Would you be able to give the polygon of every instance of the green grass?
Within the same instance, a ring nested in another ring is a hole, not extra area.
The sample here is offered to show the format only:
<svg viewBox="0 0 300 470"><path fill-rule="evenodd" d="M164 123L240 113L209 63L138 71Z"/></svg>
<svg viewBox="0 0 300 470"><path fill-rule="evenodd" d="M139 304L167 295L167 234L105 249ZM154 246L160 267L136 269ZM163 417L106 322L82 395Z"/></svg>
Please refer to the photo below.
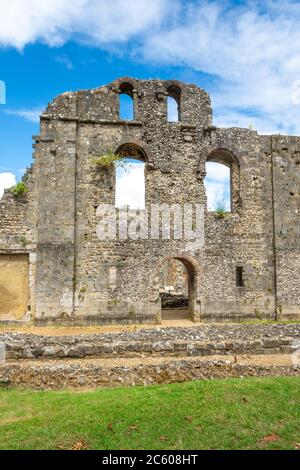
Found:
<svg viewBox="0 0 300 470"><path fill-rule="evenodd" d="M0 389L0 449L42 449L71 448L75 442L82 442L90 449L276 449L294 449L300 442L300 380L296 377L282 377L278 378L259 378L216 380L157 386L109 389L100 389L93 391L32 391L12 389ZM275 434L276 441L272 442L263 441L264 437Z"/></svg>

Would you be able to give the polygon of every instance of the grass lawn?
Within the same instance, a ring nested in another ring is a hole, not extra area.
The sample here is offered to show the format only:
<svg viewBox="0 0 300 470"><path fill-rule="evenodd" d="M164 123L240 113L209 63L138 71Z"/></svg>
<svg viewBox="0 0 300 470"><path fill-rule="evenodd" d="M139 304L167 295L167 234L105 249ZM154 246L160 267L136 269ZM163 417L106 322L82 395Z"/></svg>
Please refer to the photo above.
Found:
<svg viewBox="0 0 300 470"><path fill-rule="evenodd" d="M282 377L280 378L255 378L202 381L158 386L109 389L100 389L92 391L22 391L14 389L0 389L0 449L58 449L62 448L115 449L292 449L300 447L300 379L296 377Z"/></svg>

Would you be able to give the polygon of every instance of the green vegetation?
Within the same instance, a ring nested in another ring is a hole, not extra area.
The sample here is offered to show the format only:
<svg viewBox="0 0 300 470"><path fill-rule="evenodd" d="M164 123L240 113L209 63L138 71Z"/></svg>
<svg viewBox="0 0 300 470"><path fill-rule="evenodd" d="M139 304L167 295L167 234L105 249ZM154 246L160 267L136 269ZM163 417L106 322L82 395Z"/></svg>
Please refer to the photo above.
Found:
<svg viewBox="0 0 300 470"><path fill-rule="evenodd" d="M225 201L221 200L223 201L218 201L216 205L215 212L216 216L219 218L225 218L226 214L226 212Z"/></svg>
<svg viewBox="0 0 300 470"><path fill-rule="evenodd" d="M24 181L20 181L14 186L10 189L11 192L16 199L18 199L24 197L28 192L28 188L25 182Z"/></svg>
<svg viewBox="0 0 300 470"><path fill-rule="evenodd" d="M74 448L105 449L294 449L300 446L299 424L300 420L300 377L281 377L279 378L252 378L203 381L157 386L109 389L100 389L93 391L23 391L15 389L1 389L0 394L0 449L70 449Z"/></svg>
<svg viewBox="0 0 300 470"><path fill-rule="evenodd" d="M254 313L257 319L258 318L260 320L264 319L263 318L263 314L256 308L254 309Z"/></svg>
<svg viewBox="0 0 300 470"><path fill-rule="evenodd" d="M108 153L102 155L96 156L93 158L93 162L99 167L105 169L111 168L116 165L119 166L123 166L123 158L121 155L117 154L110 150Z"/></svg>
<svg viewBox="0 0 300 470"><path fill-rule="evenodd" d="M20 239L20 241L23 247L27 247L25 246L29 243L26 237L25 236L21 236Z"/></svg>

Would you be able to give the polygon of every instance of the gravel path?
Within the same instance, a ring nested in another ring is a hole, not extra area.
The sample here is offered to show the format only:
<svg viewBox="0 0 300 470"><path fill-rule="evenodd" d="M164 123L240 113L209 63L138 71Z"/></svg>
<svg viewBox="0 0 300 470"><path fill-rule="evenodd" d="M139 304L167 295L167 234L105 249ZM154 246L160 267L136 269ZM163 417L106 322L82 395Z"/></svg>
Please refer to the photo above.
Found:
<svg viewBox="0 0 300 470"><path fill-rule="evenodd" d="M97 358L93 359L89 358L55 359L44 359L34 360L26 359L21 362L10 360L6 363L11 366L17 366L21 365L22 367L35 366L57 366L65 364L72 365L76 365L80 367L84 367L91 365L105 368L122 367L134 367L142 365L153 365L166 364L174 362L174 357L159 357L152 356L142 358L138 357L124 358ZM293 365L292 357L290 354L262 355L251 355L215 355L209 357L209 360L223 361L223 360L229 363L234 363L251 365L272 366L289 366ZM208 357L189 357L189 361L195 361L206 362ZM183 360L181 358L177 360Z"/></svg>

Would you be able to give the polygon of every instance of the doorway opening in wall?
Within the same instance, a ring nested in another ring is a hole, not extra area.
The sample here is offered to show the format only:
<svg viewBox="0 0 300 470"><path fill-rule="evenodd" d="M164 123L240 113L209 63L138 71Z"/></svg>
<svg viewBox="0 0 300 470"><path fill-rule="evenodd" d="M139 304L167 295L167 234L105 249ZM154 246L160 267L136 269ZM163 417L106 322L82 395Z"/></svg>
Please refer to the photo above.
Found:
<svg viewBox="0 0 300 470"><path fill-rule="evenodd" d="M187 260L178 258L167 259L161 268L159 278L159 290L161 302L161 316L162 320L169 320L192 319L194 316L194 305L196 285L195 278L195 272L192 266Z"/></svg>

